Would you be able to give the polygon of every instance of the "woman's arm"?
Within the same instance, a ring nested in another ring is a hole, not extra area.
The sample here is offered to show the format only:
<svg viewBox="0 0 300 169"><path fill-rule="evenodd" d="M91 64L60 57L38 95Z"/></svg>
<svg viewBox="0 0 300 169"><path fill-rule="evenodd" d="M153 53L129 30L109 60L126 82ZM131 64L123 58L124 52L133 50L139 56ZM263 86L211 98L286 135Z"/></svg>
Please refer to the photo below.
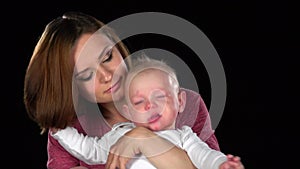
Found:
<svg viewBox="0 0 300 169"><path fill-rule="evenodd" d="M199 111L195 123L194 121L194 125L192 127L193 132L197 134L199 138L205 142L210 148L220 151L220 149L218 141L216 137L213 129L212 129L210 116L208 112L207 108L202 98L200 97L199 107Z"/></svg>
<svg viewBox="0 0 300 169"><path fill-rule="evenodd" d="M218 141L212 128L210 116L205 103L201 96L200 98L200 102L198 115L195 123L192 129L196 134L197 132L198 137L207 143L210 148L220 151L220 149Z"/></svg>
<svg viewBox="0 0 300 169"><path fill-rule="evenodd" d="M195 169L195 167L189 158L186 152L165 139L157 135L151 131L143 127L137 127L127 133L122 137L118 140L114 146L113 145L109 154L106 166L107 169L114 169L117 167L121 169L125 169L126 163L137 154L141 154L147 157L147 158L156 168L161 169L170 168L177 169Z"/></svg>
<svg viewBox="0 0 300 169"><path fill-rule="evenodd" d="M161 169L171 168L174 169L196 169L192 162L189 158L188 154L182 149L177 147L178 146L173 146L170 150L164 153L151 157L148 158L148 159L156 168Z"/></svg>
<svg viewBox="0 0 300 169"><path fill-rule="evenodd" d="M59 143L56 139L53 138L50 133L48 133L48 137L47 148L48 155L47 168L52 169L69 169L76 166L79 166L79 160L66 151Z"/></svg>

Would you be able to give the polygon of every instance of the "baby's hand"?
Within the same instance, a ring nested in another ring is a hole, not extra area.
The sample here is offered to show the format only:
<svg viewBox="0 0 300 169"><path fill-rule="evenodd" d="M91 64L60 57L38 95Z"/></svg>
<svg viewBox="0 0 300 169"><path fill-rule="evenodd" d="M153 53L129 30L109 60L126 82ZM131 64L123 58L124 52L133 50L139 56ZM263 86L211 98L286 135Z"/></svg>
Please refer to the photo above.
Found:
<svg viewBox="0 0 300 169"><path fill-rule="evenodd" d="M57 128L50 128L51 133L54 134L58 131L60 130Z"/></svg>
<svg viewBox="0 0 300 169"><path fill-rule="evenodd" d="M231 155L232 154L228 154L227 157L227 161L221 164L219 168L222 169L244 169L244 167L240 159L240 157Z"/></svg>

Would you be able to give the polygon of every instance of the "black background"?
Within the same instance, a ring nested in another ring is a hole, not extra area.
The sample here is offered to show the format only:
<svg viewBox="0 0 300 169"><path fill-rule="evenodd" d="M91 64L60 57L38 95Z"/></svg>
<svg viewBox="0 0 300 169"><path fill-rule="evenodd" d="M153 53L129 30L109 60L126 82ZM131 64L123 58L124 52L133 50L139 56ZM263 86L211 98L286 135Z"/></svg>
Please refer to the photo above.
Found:
<svg viewBox="0 0 300 169"><path fill-rule="evenodd" d="M226 106L221 120L215 132L223 152L239 155L247 169L290 168L296 164L296 160L299 141L297 139L299 132L295 131L298 121L296 116L299 111L297 105L299 101L296 82L299 78L296 68L300 66L298 61L299 53L299 30L296 26L300 19L296 14L297 6L289 1L245 1L231 0L223 1L195 2L181 1L158 2L152 1L125 2L109 1L96 1L92 2L82 1L56 2L52 1L44 2L9 2L2 6L1 15L2 52L1 76L3 88L2 101L3 109L2 128L1 161L14 168L26 168L37 169L45 168L47 157L46 147L47 135L39 135L40 130L36 124L28 118L23 103L23 82L26 68L35 45L46 24L51 20L70 10L81 11L92 15L106 23L123 16L139 12L147 12L152 11L169 13L184 18L198 27L211 41L218 53L225 69L227 84L227 97ZM192 53L183 45L173 39L156 35L141 35L127 39L127 44L132 51L148 47L157 47L172 51L180 56ZM210 101L210 88L207 75L196 68L202 61L192 60L184 58L201 83L199 90L208 106Z"/></svg>

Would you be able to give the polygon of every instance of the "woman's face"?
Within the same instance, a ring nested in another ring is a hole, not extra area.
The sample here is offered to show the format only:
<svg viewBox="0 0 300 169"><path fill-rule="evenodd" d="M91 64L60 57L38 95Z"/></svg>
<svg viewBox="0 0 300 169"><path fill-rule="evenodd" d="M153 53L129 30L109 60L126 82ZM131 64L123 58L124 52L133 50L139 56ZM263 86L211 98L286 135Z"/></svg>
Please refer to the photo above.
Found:
<svg viewBox="0 0 300 169"><path fill-rule="evenodd" d="M78 40L77 44L75 45L73 57L75 64L74 70L73 77L78 88L80 95L86 99L92 102L105 103L109 103L113 101L112 93L114 95L114 99L118 99L123 96L123 78L127 70L123 59L121 54L115 46L113 42L103 34L83 34Z"/></svg>

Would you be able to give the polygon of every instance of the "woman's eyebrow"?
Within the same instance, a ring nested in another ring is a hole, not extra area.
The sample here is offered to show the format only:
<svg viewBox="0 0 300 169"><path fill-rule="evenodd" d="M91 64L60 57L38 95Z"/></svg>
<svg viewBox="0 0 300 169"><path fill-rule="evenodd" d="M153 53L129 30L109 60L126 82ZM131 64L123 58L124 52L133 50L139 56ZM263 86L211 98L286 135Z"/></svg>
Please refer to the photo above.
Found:
<svg viewBox="0 0 300 169"><path fill-rule="evenodd" d="M104 48L99 55L97 59L99 60L103 57L102 56L106 54L105 52L108 50L106 49L112 46L110 45L105 46Z"/></svg>

